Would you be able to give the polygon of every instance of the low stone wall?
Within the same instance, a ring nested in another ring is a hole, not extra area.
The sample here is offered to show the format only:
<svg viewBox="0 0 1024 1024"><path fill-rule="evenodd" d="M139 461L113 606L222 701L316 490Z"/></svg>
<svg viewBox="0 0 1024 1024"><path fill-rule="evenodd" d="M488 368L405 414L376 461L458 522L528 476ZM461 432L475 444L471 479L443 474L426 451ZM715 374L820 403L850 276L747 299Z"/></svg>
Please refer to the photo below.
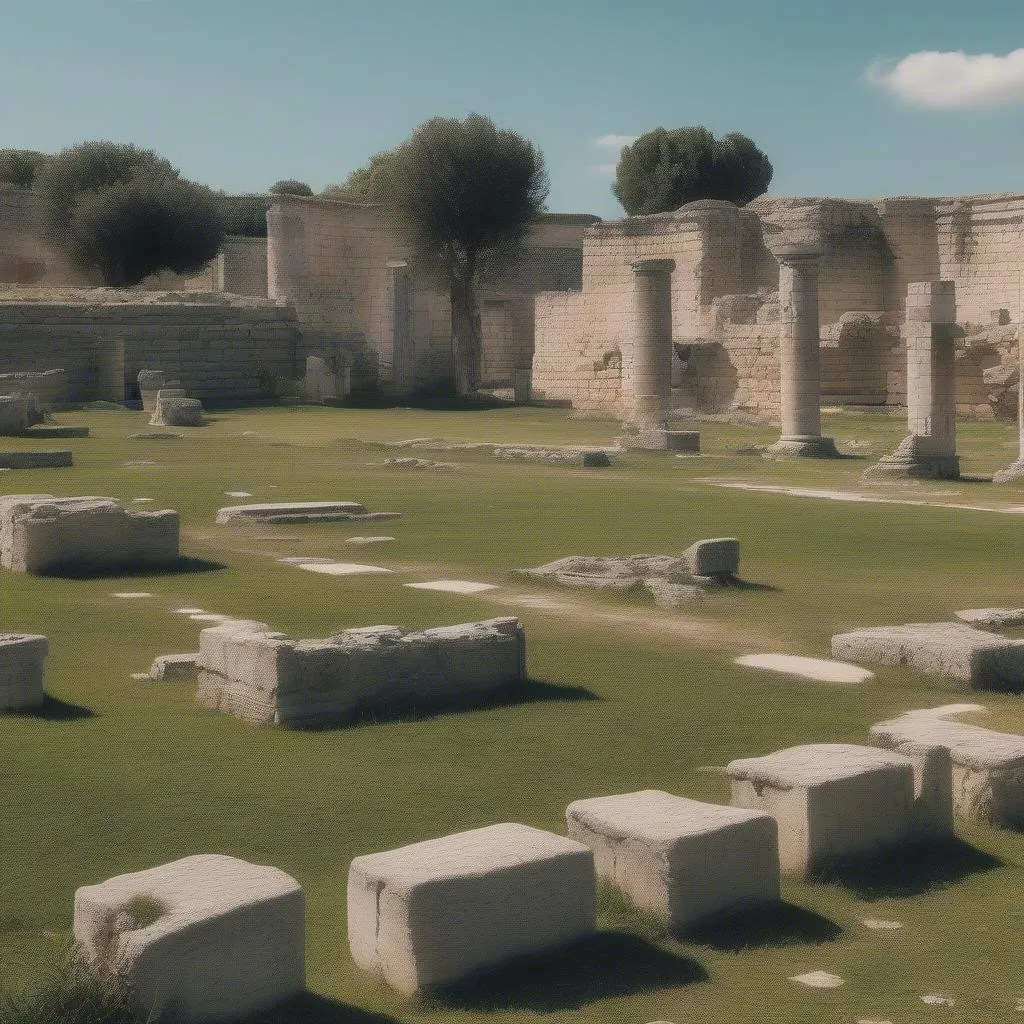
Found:
<svg viewBox="0 0 1024 1024"><path fill-rule="evenodd" d="M137 397L137 376L140 369L160 368L197 398L254 398L272 394L276 381L297 376L295 358L301 337L293 308L267 300L209 295L194 295L187 301L175 293L137 293L107 289L84 289L61 296L62 301L47 301L47 293L17 293L19 300L0 301L0 370L37 372L62 366L67 372L67 396L70 401L119 400Z"/></svg>
<svg viewBox="0 0 1024 1024"><path fill-rule="evenodd" d="M227 624L202 631L200 640L198 698L200 703L258 724L280 724L300 727L345 722L365 711L407 700L442 702L461 695L490 691L525 679L525 632L516 618L502 618L408 633L389 625L350 630L322 640L294 640L281 633L267 631L264 624Z"/></svg>

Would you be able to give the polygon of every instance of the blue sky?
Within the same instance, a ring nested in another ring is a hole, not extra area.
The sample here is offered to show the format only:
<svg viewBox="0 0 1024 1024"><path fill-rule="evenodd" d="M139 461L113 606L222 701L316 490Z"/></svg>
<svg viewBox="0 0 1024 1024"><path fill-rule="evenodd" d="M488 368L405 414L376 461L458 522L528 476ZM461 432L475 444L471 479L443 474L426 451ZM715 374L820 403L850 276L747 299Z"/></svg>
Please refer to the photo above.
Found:
<svg viewBox="0 0 1024 1024"><path fill-rule="evenodd" d="M535 141L545 155L551 181L550 210L622 216L609 184L621 141L653 128L703 124L716 134L739 130L765 150L776 170L770 194L864 197L1024 191L1024 48L1024 2L986 0L700 0L518 0L501 4L475 0L0 0L0 146L56 151L85 140L110 139L156 150L189 178L231 192L263 191L279 178L300 178L318 190L403 140L426 118L481 113Z"/></svg>

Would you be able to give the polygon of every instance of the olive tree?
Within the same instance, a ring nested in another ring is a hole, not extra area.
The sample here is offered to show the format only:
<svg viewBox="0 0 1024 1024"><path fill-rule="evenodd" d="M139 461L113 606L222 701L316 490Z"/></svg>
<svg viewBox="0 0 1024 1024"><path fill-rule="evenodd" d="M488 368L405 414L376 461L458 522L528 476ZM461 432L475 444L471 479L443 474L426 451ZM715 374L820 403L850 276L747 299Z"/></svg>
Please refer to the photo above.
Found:
<svg viewBox="0 0 1024 1024"><path fill-rule="evenodd" d="M42 152L31 150L6 148L0 150L0 182L11 184L22 188L31 188L40 169L50 157Z"/></svg>
<svg viewBox="0 0 1024 1024"><path fill-rule="evenodd" d="M706 128L698 126L667 131L660 127L641 136L622 150L612 191L629 216L673 211L686 203L701 199L720 199L743 205L765 192L772 179L773 169L765 154L747 137L733 132L717 140Z"/></svg>
<svg viewBox="0 0 1024 1024"><path fill-rule="evenodd" d="M268 189L269 193L275 195L290 195L306 197L310 197L314 195L313 189L307 183L293 179L287 179L283 180L279 180Z"/></svg>
<svg viewBox="0 0 1024 1024"><path fill-rule="evenodd" d="M110 142L90 142L62 151L42 166L35 183L43 236L66 255L70 262L81 269L98 269L106 286L131 286L162 268L182 273L197 271L218 253L223 234L223 222L211 190L182 178L167 160L152 151Z"/></svg>
<svg viewBox="0 0 1024 1024"><path fill-rule="evenodd" d="M432 267L446 287L451 300L453 357L456 390L462 395L472 394L479 384L482 340L477 290L489 259L507 259L520 248L530 228L543 210L549 186L542 155L535 145L513 131L499 129L489 118L473 113L463 121L436 117L424 123L398 148L375 156L368 166L350 175L348 195L357 200L379 202L409 239L417 259Z"/></svg>

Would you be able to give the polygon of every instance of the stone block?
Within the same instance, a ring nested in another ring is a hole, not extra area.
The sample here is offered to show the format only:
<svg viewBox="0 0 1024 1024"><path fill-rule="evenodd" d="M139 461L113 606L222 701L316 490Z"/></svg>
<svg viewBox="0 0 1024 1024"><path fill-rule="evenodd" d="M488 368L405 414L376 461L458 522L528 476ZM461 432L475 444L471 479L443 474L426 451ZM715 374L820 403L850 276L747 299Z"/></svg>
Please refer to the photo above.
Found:
<svg viewBox="0 0 1024 1024"><path fill-rule="evenodd" d="M831 646L833 658L889 665L908 665L926 673L965 682L973 688L1018 692L1024 691L1024 641L1010 639L960 623L941 622L867 628L833 636Z"/></svg>
<svg viewBox="0 0 1024 1024"><path fill-rule="evenodd" d="M305 990L304 892L296 880L277 868L254 865L229 856L206 854L187 857L155 868L117 876L99 884L81 887L75 892L74 936L98 971L119 970L132 987L136 1011L143 1020L151 1010L176 1012L185 1021L233 1021L263 1010Z"/></svg>
<svg viewBox="0 0 1024 1024"><path fill-rule="evenodd" d="M40 707L44 701L43 678L43 664L49 650L48 641L45 636L8 633L0 633L0 710Z"/></svg>
<svg viewBox="0 0 1024 1024"><path fill-rule="evenodd" d="M952 765L952 808L957 817L1015 828L1024 828L1024 736L1009 734L950 720L944 716L946 708L910 712L872 726L870 731L872 742L886 748L901 751L910 746L937 746L948 750ZM959 706L949 706L951 715L959 712Z"/></svg>
<svg viewBox="0 0 1024 1024"><path fill-rule="evenodd" d="M780 864L783 871L809 875L838 860L872 854L912 837L914 820L914 767L909 757L868 747L845 744L812 744L785 749L766 756L735 760L726 767L732 782L732 805L767 812L778 821Z"/></svg>
<svg viewBox="0 0 1024 1024"><path fill-rule="evenodd" d="M567 834L594 850L596 872L628 895L636 905L654 913L678 934L712 918L780 900L778 827L774 818L763 812L699 802L655 790L641 792L574 801L566 810Z"/></svg>
<svg viewBox="0 0 1024 1024"><path fill-rule="evenodd" d="M116 499L99 497L56 498L51 495L8 495L0 497L0 565L13 571L37 574L72 572L103 572L126 568L158 568L174 566L179 556L179 516L172 510L145 512L128 511Z"/></svg>
<svg viewBox="0 0 1024 1024"><path fill-rule="evenodd" d="M180 679L190 679L195 677L197 671L198 653L161 655L155 658L149 671L150 678L159 681L172 681Z"/></svg>
<svg viewBox="0 0 1024 1024"><path fill-rule="evenodd" d="M738 574L740 555L740 544L737 538L715 538L697 541L683 552L682 557L688 571L695 576L732 576Z"/></svg>
<svg viewBox="0 0 1024 1024"><path fill-rule="evenodd" d="M215 520L217 524L225 524L237 521L248 521L278 523L294 523L326 521L364 520L397 518L399 513L369 513L364 505L349 501L315 501L301 502L266 503L230 506L219 509Z"/></svg>
<svg viewBox="0 0 1024 1024"><path fill-rule="evenodd" d="M22 434L27 428L29 424L29 416L28 399L23 395L0 395L0 436L16 436Z"/></svg>
<svg viewBox="0 0 1024 1024"><path fill-rule="evenodd" d="M407 995L454 983L523 955L543 953L596 933L596 900L593 852L586 846L570 839L520 824L505 823L418 843L391 851L357 857L352 861L348 881L348 937L355 964Z"/></svg>
<svg viewBox="0 0 1024 1024"><path fill-rule="evenodd" d="M7 469L25 469L67 467L73 466L73 459L72 452L68 450L58 450L56 451L34 451L0 452L0 468Z"/></svg>
<svg viewBox="0 0 1024 1024"><path fill-rule="evenodd" d="M322 640L294 640L283 634L230 623L202 631L200 639L198 700L204 706L225 711L250 722L304 727L347 722L364 712L404 702L442 703L463 695L484 693L526 680L526 633L516 618L499 618L407 634L393 625L349 630Z"/></svg>
<svg viewBox="0 0 1024 1024"><path fill-rule="evenodd" d="M158 391L155 409L150 421L151 426L201 426L205 424L202 405L199 400L184 397L183 392L179 394L175 389L163 389Z"/></svg>

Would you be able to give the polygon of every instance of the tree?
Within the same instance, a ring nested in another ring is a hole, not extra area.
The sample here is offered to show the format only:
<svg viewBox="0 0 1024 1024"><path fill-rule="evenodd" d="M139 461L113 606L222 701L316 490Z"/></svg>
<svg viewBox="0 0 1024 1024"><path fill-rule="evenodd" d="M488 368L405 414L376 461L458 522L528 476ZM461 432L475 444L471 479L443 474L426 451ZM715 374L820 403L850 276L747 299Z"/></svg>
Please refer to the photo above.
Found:
<svg viewBox="0 0 1024 1024"><path fill-rule="evenodd" d="M408 235L416 257L435 269L447 287L451 301L453 357L458 394L469 395L479 386L482 337L476 290L489 259L506 259L520 248L531 226L543 209L549 186L541 152L530 142L514 132L498 129L489 118L472 113L465 121L435 117L421 125L405 143L386 154L378 154L367 167L354 174L367 199L381 203Z"/></svg>
<svg viewBox="0 0 1024 1024"><path fill-rule="evenodd" d="M19 149L0 149L0 182L8 183L26 189L32 187L38 172L42 165L49 160L50 156L39 151Z"/></svg>
<svg viewBox="0 0 1024 1024"><path fill-rule="evenodd" d="M181 178L169 162L152 151L110 142L88 142L64 151L45 163L36 180L42 234L81 269L99 269L105 285L132 286L153 272L164 268L182 272L197 270L217 254L224 230L214 194L204 187Z"/></svg>
<svg viewBox="0 0 1024 1024"><path fill-rule="evenodd" d="M314 195L312 188L306 183L293 179L286 179L277 182L269 188L268 193L276 195L290 195L310 197Z"/></svg>
<svg viewBox="0 0 1024 1024"><path fill-rule="evenodd" d="M344 182L327 186L321 193L321 198L359 203L377 202L388 193L387 170L392 151L386 151L375 154L366 165L351 172Z"/></svg>
<svg viewBox="0 0 1024 1024"><path fill-rule="evenodd" d="M639 137L635 142L622 150L612 191L629 215L651 214L678 209L682 204L701 199L720 199L743 205L765 192L772 178L773 168L764 153L748 138L738 133L731 133L718 140L705 128L697 126L667 131L660 127Z"/></svg>
<svg viewBox="0 0 1024 1024"><path fill-rule="evenodd" d="M214 196L221 218L225 234L253 237L267 237L266 213L274 201L272 197L257 195L230 196L219 190Z"/></svg>

